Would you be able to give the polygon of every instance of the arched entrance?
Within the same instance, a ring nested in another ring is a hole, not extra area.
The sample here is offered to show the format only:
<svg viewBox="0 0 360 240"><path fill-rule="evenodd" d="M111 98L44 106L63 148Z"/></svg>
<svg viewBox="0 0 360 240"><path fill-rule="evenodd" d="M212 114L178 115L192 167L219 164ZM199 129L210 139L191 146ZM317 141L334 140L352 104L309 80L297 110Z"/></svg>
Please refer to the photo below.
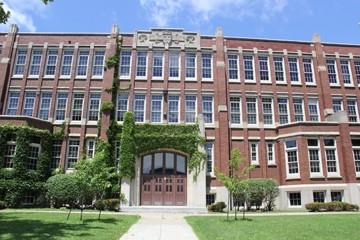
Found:
<svg viewBox="0 0 360 240"><path fill-rule="evenodd" d="M186 156L178 153L170 152L156 152L142 156L141 163L141 179L140 183L141 201L141 205L179 205L177 206L186 205L187 199L186 195L187 165Z"/></svg>

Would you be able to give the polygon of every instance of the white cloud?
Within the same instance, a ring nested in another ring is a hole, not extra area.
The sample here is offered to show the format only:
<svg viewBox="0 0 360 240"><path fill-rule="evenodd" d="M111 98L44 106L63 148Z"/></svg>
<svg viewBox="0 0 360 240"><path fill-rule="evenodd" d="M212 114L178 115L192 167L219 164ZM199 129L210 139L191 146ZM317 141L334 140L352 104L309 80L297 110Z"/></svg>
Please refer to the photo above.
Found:
<svg viewBox="0 0 360 240"><path fill-rule="evenodd" d="M171 21L175 19L181 14L190 20L199 22L204 21L208 21L212 18L218 16L230 19L240 19L246 17L253 17L260 16L262 20L268 20L283 11L287 5L287 0L140 0L140 5L148 11L149 11L151 20L158 26L167 26Z"/></svg>
<svg viewBox="0 0 360 240"><path fill-rule="evenodd" d="M3 6L5 10L9 10L11 13L11 15L7 23L8 24L0 24L0 31L8 31L9 25L14 23L18 25L21 29L32 32L36 31L36 27L33 20L32 16L37 15L42 16L44 12L45 6L40 0L3 0L4 4Z"/></svg>

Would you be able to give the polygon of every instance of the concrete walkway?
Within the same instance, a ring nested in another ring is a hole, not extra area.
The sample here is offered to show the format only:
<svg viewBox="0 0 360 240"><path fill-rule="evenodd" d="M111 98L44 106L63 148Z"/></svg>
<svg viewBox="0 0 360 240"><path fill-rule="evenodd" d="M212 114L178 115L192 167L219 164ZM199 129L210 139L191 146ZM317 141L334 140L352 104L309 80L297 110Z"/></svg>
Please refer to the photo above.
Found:
<svg viewBox="0 0 360 240"><path fill-rule="evenodd" d="M195 234L191 228L186 222L184 218L185 214L165 213L143 213L140 220L130 228L128 232L119 239L122 240L184 240L196 240L198 239Z"/></svg>

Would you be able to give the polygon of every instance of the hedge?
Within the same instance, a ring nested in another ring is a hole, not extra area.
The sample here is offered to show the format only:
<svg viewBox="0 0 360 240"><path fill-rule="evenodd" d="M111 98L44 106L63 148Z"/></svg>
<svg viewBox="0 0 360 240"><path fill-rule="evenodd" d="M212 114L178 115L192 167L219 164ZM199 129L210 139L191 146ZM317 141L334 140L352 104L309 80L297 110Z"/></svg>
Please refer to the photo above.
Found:
<svg viewBox="0 0 360 240"><path fill-rule="evenodd" d="M310 203L305 205L305 208L311 212L328 211L357 211L359 210L359 206L357 205L344 202L340 202L336 201L335 202L331 202L325 203L318 202Z"/></svg>

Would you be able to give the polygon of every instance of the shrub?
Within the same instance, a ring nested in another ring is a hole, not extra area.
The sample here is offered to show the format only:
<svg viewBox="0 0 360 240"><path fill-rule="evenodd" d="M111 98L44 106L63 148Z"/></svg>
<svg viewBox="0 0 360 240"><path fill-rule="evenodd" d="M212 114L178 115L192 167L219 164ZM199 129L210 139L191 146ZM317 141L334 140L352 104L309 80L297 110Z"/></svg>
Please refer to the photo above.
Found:
<svg viewBox="0 0 360 240"><path fill-rule="evenodd" d="M103 201L103 202L105 206L106 209L112 211L119 211L120 205L120 199L106 199L104 200Z"/></svg>
<svg viewBox="0 0 360 240"><path fill-rule="evenodd" d="M354 204L350 204L345 202L335 202L321 203L313 202L315 203L310 203L305 205L305 208L310 211L312 212L323 211L357 211L359 210L359 206Z"/></svg>
<svg viewBox="0 0 360 240"><path fill-rule="evenodd" d="M5 202L4 201L0 201L0 210L3 209L5 209L7 206Z"/></svg>
<svg viewBox="0 0 360 240"><path fill-rule="evenodd" d="M73 207L78 200L79 186L76 179L73 174L61 174L50 177L46 183L47 195L48 198L52 201L54 205L59 206L66 204L70 205L70 207Z"/></svg>
<svg viewBox="0 0 360 240"><path fill-rule="evenodd" d="M218 202L214 204L208 206L208 210L212 212L224 212L222 211L226 208L226 204L223 202Z"/></svg>
<svg viewBox="0 0 360 240"><path fill-rule="evenodd" d="M114 109L114 104L110 101L106 101L102 103L101 108L101 112L104 113L108 113Z"/></svg>
<svg viewBox="0 0 360 240"><path fill-rule="evenodd" d="M94 208L97 210L101 211L105 210L106 204L105 206L104 200L97 200L94 204Z"/></svg>
<svg viewBox="0 0 360 240"><path fill-rule="evenodd" d="M305 205L305 208L311 212L318 212L318 211L326 209L324 205L324 203L314 202L315 203L310 203Z"/></svg>

